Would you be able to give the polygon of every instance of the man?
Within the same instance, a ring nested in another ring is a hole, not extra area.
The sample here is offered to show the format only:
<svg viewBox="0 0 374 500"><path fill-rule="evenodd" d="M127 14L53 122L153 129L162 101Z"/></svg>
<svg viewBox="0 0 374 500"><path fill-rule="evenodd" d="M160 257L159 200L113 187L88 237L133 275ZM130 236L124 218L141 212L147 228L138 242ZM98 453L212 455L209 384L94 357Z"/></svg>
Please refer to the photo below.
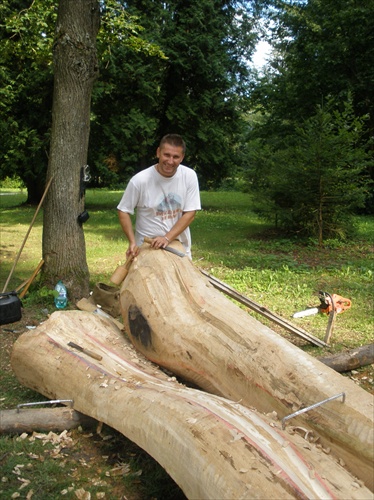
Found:
<svg viewBox="0 0 374 500"><path fill-rule="evenodd" d="M140 172L131 178L117 208L121 226L129 242L129 246L126 253L127 257L138 254L138 248L143 242L145 236L153 239L152 248L165 248L171 241L178 239L183 245L186 253L191 259L191 238L189 226L194 219L196 211L201 209L198 180L195 171L181 164L184 158L186 146L182 137L176 134L168 134L162 138L156 153L158 163ZM136 208L135 234L133 229L130 215L134 214Z"/></svg>

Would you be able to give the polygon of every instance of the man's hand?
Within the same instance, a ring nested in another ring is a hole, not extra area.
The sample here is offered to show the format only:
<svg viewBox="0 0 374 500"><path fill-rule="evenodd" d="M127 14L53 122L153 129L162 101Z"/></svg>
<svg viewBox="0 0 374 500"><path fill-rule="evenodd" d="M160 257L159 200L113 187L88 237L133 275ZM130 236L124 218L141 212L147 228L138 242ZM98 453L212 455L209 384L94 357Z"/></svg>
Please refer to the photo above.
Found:
<svg viewBox="0 0 374 500"><path fill-rule="evenodd" d="M169 240L166 236L158 236L152 239L151 247L156 249L163 248L167 247L170 241Z"/></svg>
<svg viewBox="0 0 374 500"><path fill-rule="evenodd" d="M137 247L135 243L131 244L130 244L126 252L126 257L128 258L132 256L132 257L136 257L139 253L140 250L139 247Z"/></svg>
<svg viewBox="0 0 374 500"><path fill-rule="evenodd" d="M196 211L191 211L187 212L184 212L182 216L176 223L168 232L165 236L157 236L152 238L152 242L149 242L152 248L158 249L167 247L171 241L178 238L179 235L191 224L195 217Z"/></svg>

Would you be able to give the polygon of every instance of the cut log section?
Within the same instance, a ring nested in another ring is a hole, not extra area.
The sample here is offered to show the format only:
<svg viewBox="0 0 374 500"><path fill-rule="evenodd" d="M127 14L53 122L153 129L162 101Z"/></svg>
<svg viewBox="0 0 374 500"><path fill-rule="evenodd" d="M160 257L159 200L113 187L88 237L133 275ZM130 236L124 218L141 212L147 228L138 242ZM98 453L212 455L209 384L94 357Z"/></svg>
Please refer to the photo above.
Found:
<svg viewBox="0 0 374 500"><path fill-rule="evenodd" d="M368 344L352 350L346 352L340 353L327 357L318 358L321 362L339 372L344 372L348 371L372 364L374 363L374 344Z"/></svg>
<svg viewBox="0 0 374 500"><path fill-rule="evenodd" d="M97 425L97 421L70 408L63 407L61 408L26 409L18 410L4 410L0 411L0 434L20 434L24 432L29 433L36 431L41 431L45 432L54 431L61 431L73 429L80 426L89 427L93 427Z"/></svg>
<svg viewBox="0 0 374 500"><path fill-rule="evenodd" d="M116 429L143 448L161 464L189 498L220 499L258 498L265 499L372 499L372 493L319 445L317 436L306 435L303 429L289 427L283 432L279 420L258 413L237 403L194 389L188 388L169 377L135 351L120 331L112 322L95 314L77 311L58 311L36 329L20 336L14 345L11 362L18 379L27 386L52 399L74 399L74 408ZM77 342L85 348L102 356L100 361L68 347L70 341Z"/></svg>
<svg viewBox="0 0 374 500"><path fill-rule="evenodd" d="M373 413L373 396L292 344L255 319L213 287L189 259L181 259L169 253L147 248L144 244L121 288L121 308L125 328L136 348L149 359L208 392L220 395L265 413L276 411L282 418L341 393L345 393L345 402L334 400L313 409L296 417L292 422L315 431L323 438L326 447L331 447L348 465L354 473L373 489L374 430Z"/></svg>

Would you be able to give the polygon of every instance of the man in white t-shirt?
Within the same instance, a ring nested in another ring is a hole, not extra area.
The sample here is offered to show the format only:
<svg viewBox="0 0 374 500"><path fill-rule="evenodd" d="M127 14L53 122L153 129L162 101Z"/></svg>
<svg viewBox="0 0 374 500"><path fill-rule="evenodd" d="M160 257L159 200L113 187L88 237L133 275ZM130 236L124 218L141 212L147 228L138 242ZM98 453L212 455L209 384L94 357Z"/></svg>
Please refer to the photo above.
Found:
<svg viewBox="0 0 374 500"><path fill-rule="evenodd" d="M196 211L201 209L199 188L197 176L194 170L181 164L184 158L186 146L182 137L176 134L168 134L162 138L156 154L158 163L140 172L131 178L119 204L117 207L121 226L129 242L129 246L126 253L127 257L138 254L137 247L143 243L144 237L149 237L153 239L152 248L164 248L172 241L177 239L183 244L186 254L191 258L191 238L189 226L194 219ZM130 215L134 214L136 209L136 215L135 232L134 232Z"/></svg>

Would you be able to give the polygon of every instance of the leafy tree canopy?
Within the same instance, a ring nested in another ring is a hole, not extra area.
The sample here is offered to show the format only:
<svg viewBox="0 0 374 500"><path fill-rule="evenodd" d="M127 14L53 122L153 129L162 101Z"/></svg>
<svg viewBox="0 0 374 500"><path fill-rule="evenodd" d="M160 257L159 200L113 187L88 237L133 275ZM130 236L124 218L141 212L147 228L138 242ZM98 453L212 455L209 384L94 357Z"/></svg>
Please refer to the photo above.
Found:
<svg viewBox="0 0 374 500"><path fill-rule="evenodd" d="M159 139L164 133L173 132L182 134L188 144L186 162L197 169L202 187L217 185L223 177L236 168L238 159L235 150L242 125L242 112L247 102L246 96L249 73L247 63L254 48L256 37L254 26L256 17L254 12L250 13L248 5L230 1L220 2L213 0L185 2L178 0L166 2L155 2L148 0L128 0L125 5L127 11L136 17L144 28L144 37L159 46L165 55L164 59L151 57L144 53L134 53L119 45L112 47L110 64L103 68L101 82L95 95L93 108L95 113L92 129L91 154L101 177L106 175L103 165L108 164L125 180L135 171L145 167L154 156ZM104 134L106 140L100 142L98 138Z"/></svg>
<svg viewBox="0 0 374 500"><path fill-rule="evenodd" d="M374 73L374 0L363 2L355 0L338 0L280 1L276 0L270 13L272 38L274 49L271 66L257 89L261 104L269 111L279 117L292 119L303 118L314 114L315 106L322 103L327 96L332 95L344 102L350 94L353 98L354 110L357 116L369 115L368 127L374 130L374 103L373 99Z"/></svg>
<svg viewBox="0 0 374 500"><path fill-rule="evenodd" d="M342 112L332 98L325 106L317 106L315 113L296 128L294 133L288 141L278 142L253 141L252 167L248 172L248 178L253 188L259 195L258 209L263 215L272 220L285 231L295 235L313 238L321 247L327 238L346 238L353 235L352 216L358 208L362 208L371 191L372 184L366 172L368 164L372 164L373 155L362 143L362 138L365 133L365 118L358 118L354 115L352 101L346 101Z"/></svg>
<svg viewBox="0 0 374 500"><path fill-rule="evenodd" d="M374 1L362 2L354 0L338 0L276 1L272 2L269 11L269 28L272 34L272 41L274 49L271 63L265 74L260 76L251 97L253 109L263 116L259 125L252 121L249 136L251 140L266 140L266 144L272 151L281 150L292 144L300 126L304 126L306 120L315 116L316 106L326 109L327 104L332 98L338 111L345 115L345 102L351 101L353 116L360 121L365 116L365 125L357 147L374 148L370 139L374 131ZM374 180L373 161L368 161L365 166L367 174ZM366 198L366 209L368 213L373 210L373 199L369 194ZM280 171L287 170L287 165L282 163L278 165ZM353 163L350 168L355 172Z"/></svg>
<svg viewBox="0 0 374 500"><path fill-rule="evenodd" d="M249 76L248 61L254 49L256 37L257 2L248 2L205 0L186 3L178 0L168 2L107 0L101 3L101 28L97 40L100 65L100 75L93 94L89 163L93 165L94 181L103 185L127 179L134 171L144 167L153 157L159 137L170 130L183 134L188 144L188 162L197 169L203 186L217 185L223 177L236 168L239 158L235 153L241 125L242 112L246 105L247 84ZM19 175L27 186L30 202L37 202L43 190L49 149L53 82L52 50L56 17L56 2L52 0L5 0L0 7L1 19L0 66L3 119L0 125L2 135L0 177Z"/></svg>
<svg viewBox="0 0 374 500"><path fill-rule="evenodd" d="M33 203L39 200L45 184L44 180L47 167L50 136L53 84L52 50L57 13L56 1L52 0L36 0L32 1L18 0L4 0L0 7L0 75L1 81L0 94L3 119L0 122L0 130L2 138L0 145L0 178L17 175L22 179L28 190L28 202ZM116 0L107 0L102 6L102 26L98 38L101 59L104 65L110 60L111 44L120 44L135 52L145 52L151 56L160 55L158 47L140 38L141 27L124 10Z"/></svg>

